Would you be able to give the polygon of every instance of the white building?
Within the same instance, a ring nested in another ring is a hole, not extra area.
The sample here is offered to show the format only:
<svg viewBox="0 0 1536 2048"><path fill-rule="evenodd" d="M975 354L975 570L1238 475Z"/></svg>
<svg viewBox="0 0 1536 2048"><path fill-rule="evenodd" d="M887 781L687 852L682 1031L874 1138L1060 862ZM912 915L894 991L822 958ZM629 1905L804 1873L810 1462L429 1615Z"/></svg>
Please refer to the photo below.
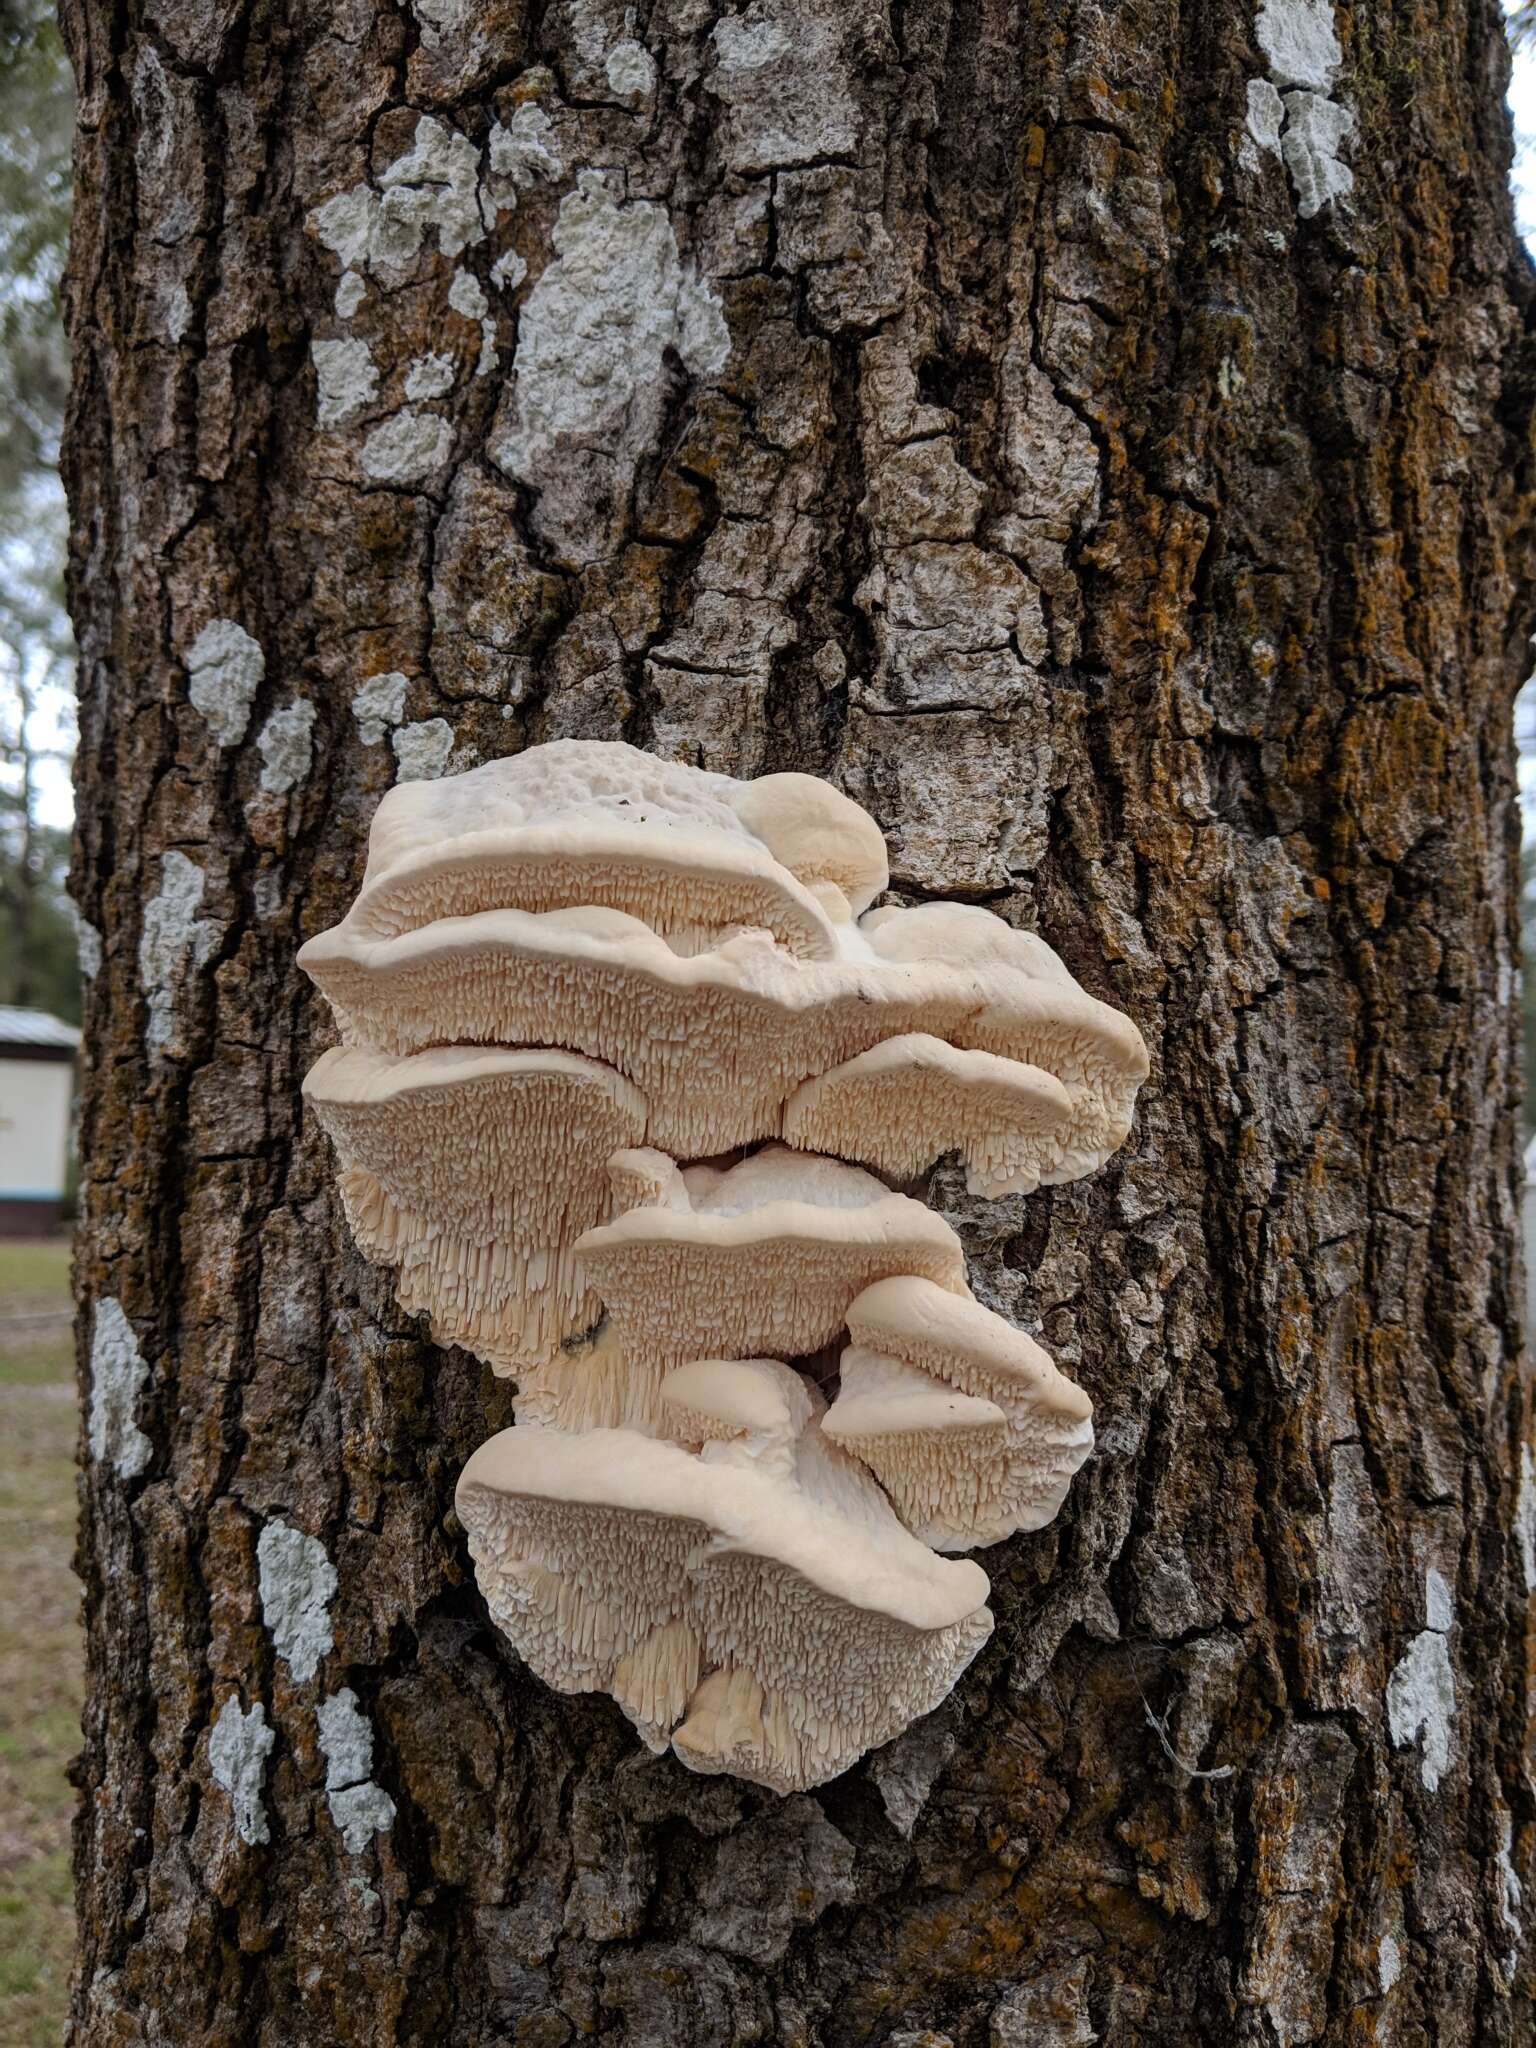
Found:
<svg viewBox="0 0 1536 2048"><path fill-rule="evenodd" d="M59 1223L64 1195L70 1136L75 1057L81 1033L57 1018L40 1011L0 1006L0 1235L37 1234L53 1229Z"/></svg>

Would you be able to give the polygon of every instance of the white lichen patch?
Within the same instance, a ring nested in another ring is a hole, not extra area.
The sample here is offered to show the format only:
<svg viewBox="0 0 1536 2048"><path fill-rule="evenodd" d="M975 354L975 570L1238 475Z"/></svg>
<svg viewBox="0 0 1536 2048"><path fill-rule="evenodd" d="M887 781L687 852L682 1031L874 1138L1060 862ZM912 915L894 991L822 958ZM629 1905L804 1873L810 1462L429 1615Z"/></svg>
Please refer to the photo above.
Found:
<svg viewBox="0 0 1536 2048"><path fill-rule="evenodd" d="M479 153L472 141L426 114L418 122L413 147L384 170L377 190L363 182L332 198L308 216L306 226L350 271L370 271L391 281L411 268L427 237L435 232L442 255L452 260L486 232L479 196Z"/></svg>
<svg viewBox="0 0 1536 2048"><path fill-rule="evenodd" d="M337 1575L320 1541L278 1519L264 1526L257 1547L260 1595L264 1619L278 1655L285 1659L296 1682L312 1679L321 1659L334 1645L328 1608L338 1586Z"/></svg>
<svg viewBox="0 0 1536 2048"><path fill-rule="evenodd" d="M432 351L414 358L408 368L405 380L405 392L408 399L418 401L442 397L450 391L454 382L455 368L453 357L445 353Z"/></svg>
<svg viewBox="0 0 1536 2048"><path fill-rule="evenodd" d="M1280 86L1304 88L1326 94L1330 89L1343 61L1335 26L1332 0L1260 0L1254 31L1272 77Z"/></svg>
<svg viewBox="0 0 1536 2048"><path fill-rule="evenodd" d="M386 168L381 177L384 218L417 227L417 243L435 229L442 256L453 260L470 244L483 238L485 227L479 196L480 153L470 139L429 116L423 116L417 127L412 150Z"/></svg>
<svg viewBox="0 0 1536 2048"><path fill-rule="evenodd" d="M361 462L365 473L379 482L410 484L429 477L450 459L453 437L451 424L440 416L415 412L408 406L371 431L361 453Z"/></svg>
<svg viewBox="0 0 1536 2048"><path fill-rule="evenodd" d="M183 854L173 849L162 857L160 890L145 906L138 957L140 984L148 1000L146 1043L152 1051L166 1046L172 1034L175 996L187 970L205 966L218 940L218 924L197 917L206 885L205 873Z"/></svg>
<svg viewBox="0 0 1536 2048"><path fill-rule="evenodd" d="M1528 1592L1536 1591L1536 1455L1527 1441L1521 1448L1519 1488L1516 1501L1515 1533L1521 1557L1524 1580Z"/></svg>
<svg viewBox="0 0 1536 2048"><path fill-rule="evenodd" d="M720 65L729 72L748 72L758 70L788 53L792 47L789 35L774 22L727 16L717 24L713 32L713 40Z"/></svg>
<svg viewBox="0 0 1536 2048"><path fill-rule="evenodd" d="M1512 1969L1523 1941L1523 1888L1513 1863L1513 1819L1508 1809L1500 1809L1498 1816L1499 1845L1496 1857L1496 1867L1499 1883L1499 1908L1501 1920L1512 1941L1507 1967Z"/></svg>
<svg viewBox="0 0 1536 2048"><path fill-rule="evenodd" d="M447 720L440 717L402 726L393 733L391 743L397 762L397 782L436 779L442 775L452 750L455 735Z"/></svg>
<svg viewBox="0 0 1536 2048"><path fill-rule="evenodd" d="M714 58L709 87L724 107L716 147L732 172L751 176L856 154L863 122L848 59L846 21L835 8L801 8L789 0L753 0L747 13L719 21L713 32Z"/></svg>
<svg viewBox="0 0 1536 2048"><path fill-rule="evenodd" d="M208 1746L209 1765L214 1779L231 1797L236 1830L241 1840L250 1845L266 1844L271 1839L262 1796L266 1760L275 1742L275 1731L267 1725L264 1705L259 1701L247 1712L242 1711L236 1694L229 1695L211 1731Z"/></svg>
<svg viewBox="0 0 1536 2048"><path fill-rule="evenodd" d="M77 955L82 980L88 983L94 980L100 970L102 959L102 938L97 928L83 918L76 918Z"/></svg>
<svg viewBox="0 0 1536 2048"><path fill-rule="evenodd" d="M317 1709L318 1742L327 1764L327 1790L340 1790L361 1782L371 1776L374 1738L370 1723L360 1710L352 1688L343 1688L325 1698Z"/></svg>
<svg viewBox="0 0 1536 2048"><path fill-rule="evenodd" d="M148 1367L126 1315L117 1300L105 1297L97 1302L94 1315L91 1355L91 1393L88 1434L91 1456L99 1462L109 1462L122 1478L136 1477L144 1470L152 1454L152 1443L135 1422L136 1403L148 1377Z"/></svg>
<svg viewBox="0 0 1536 2048"><path fill-rule="evenodd" d="M620 203L611 198L598 171L582 171L575 192L563 199L552 239L559 258L546 268L523 307L515 363L517 424L493 452L500 465L525 482L538 482L544 462L563 437L617 427L636 390L658 377L666 352L673 349L696 377L718 374L730 356L730 337L719 301L682 263L670 220L661 208L647 202Z"/></svg>
<svg viewBox="0 0 1536 2048"><path fill-rule="evenodd" d="M365 279L356 271L346 270L338 282L334 303L334 309L337 317L344 320L351 320L366 298L367 288Z"/></svg>
<svg viewBox="0 0 1536 2048"><path fill-rule="evenodd" d="M264 655L258 642L234 621L218 618L205 624L185 656L189 679L188 699L204 718L219 746L237 745L246 733L252 701L265 673Z"/></svg>
<svg viewBox="0 0 1536 2048"><path fill-rule="evenodd" d="M1348 195L1353 189L1354 175L1338 154L1355 130L1355 119L1349 109L1315 92L1293 91L1285 95L1286 118L1281 149L1296 192L1298 213L1303 220L1314 217L1323 207Z"/></svg>
<svg viewBox="0 0 1536 2048"><path fill-rule="evenodd" d="M350 701L352 713L358 724L360 737L364 744L378 744L384 739L388 727L399 723L403 719L409 679L403 672L387 671L371 677L361 685Z"/></svg>
<svg viewBox="0 0 1536 2048"><path fill-rule="evenodd" d="M489 182L494 200L503 208L516 205L517 192L539 178L555 180L564 173L564 161L554 137L554 126L548 114L535 102L527 102L517 108L509 122L493 126L488 140Z"/></svg>
<svg viewBox="0 0 1536 2048"><path fill-rule="evenodd" d="M349 1855L361 1854L374 1833L386 1831L392 1826L396 1809L390 1796L372 1779L373 1731L351 1688L343 1688L325 1700L317 1710L318 1740L327 1765L326 1787L329 1809Z"/></svg>
<svg viewBox="0 0 1536 2048"><path fill-rule="evenodd" d="M261 790L270 794L285 794L307 778L312 762L312 736L316 713L314 704L306 699L300 699L272 713L256 741L264 763L260 779Z"/></svg>
<svg viewBox="0 0 1536 2048"><path fill-rule="evenodd" d="M1389 1992L1400 1978L1402 1962L1400 1946L1396 1938L1390 1933L1382 1937L1378 1953L1378 1981L1382 1993Z"/></svg>
<svg viewBox="0 0 1536 2048"><path fill-rule="evenodd" d="M1446 1636L1454 1620L1454 1602L1449 1588L1436 1570L1426 1572L1426 1627L1415 1638L1389 1678L1386 1695L1389 1729L1394 1746L1403 1748L1421 1744L1421 1778L1426 1790L1435 1791L1448 1768L1453 1746L1452 1724L1455 1713L1455 1679Z"/></svg>
<svg viewBox="0 0 1536 2048"><path fill-rule="evenodd" d="M647 50L637 41L627 39L617 44L607 55L604 69L609 87L619 98L645 98L653 92L656 81L656 65Z"/></svg>
<svg viewBox="0 0 1536 2048"><path fill-rule="evenodd" d="M390 1796L376 1783L369 1781L328 1795L329 1806L348 1853L354 1855L361 1853L375 1833L387 1831L392 1826L396 1809Z"/></svg>
<svg viewBox="0 0 1536 2048"><path fill-rule="evenodd" d="M471 272L461 268L454 275L448 296L450 307L464 317L478 321L488 312L488 302L483 288L479 281Z"/></svg>
<svg viewBox="0 0 1536 2048"><path fill-rule="evenodd" d="M1426 1628L1446 1634L1454 1624L1454 1598L1442 1574L1432 1567L1426 1573L1425 1596Z"/></svg>
<svg viewBox="0 0 1536 2048"><path fill-rule="evenodd" d="M1344 199L1353 189L1354 177L1340 153L1356 127L1353 112L1329 97L1343 60L1330 0L1261 0L1254 30L1270 76L1248 82L1246 132L1239 156L1249 170L1259 169L1259 151L1281 156L1290 175L1301 219L1310 219L1331 203Z"/></svg>
<svg viewBox="0 0 1536 2048"><path fill-rule="evenodd" d="M412 0L412 10L424 27L443 33L465 31L471 26L474 14L472 0Z"/></svg>
<svg viewBox="0 0 1536 2048"><path fill-rule="evenodd" d="M1269 79L1253 79L1248 82L1246 125L1247 133L1253 146L1278 158L1281 154L1281 133L1285 112L1284 100L1278 88Z"/></svg>
<svg viewBox="0 0 1536 2048"><path fill-rule="evenodd" d="M317 422L322 426L339 425L373 402L378 392L379 374L366 341L351 339L331 339L312 342L311 351L317 378Z"/></svg>

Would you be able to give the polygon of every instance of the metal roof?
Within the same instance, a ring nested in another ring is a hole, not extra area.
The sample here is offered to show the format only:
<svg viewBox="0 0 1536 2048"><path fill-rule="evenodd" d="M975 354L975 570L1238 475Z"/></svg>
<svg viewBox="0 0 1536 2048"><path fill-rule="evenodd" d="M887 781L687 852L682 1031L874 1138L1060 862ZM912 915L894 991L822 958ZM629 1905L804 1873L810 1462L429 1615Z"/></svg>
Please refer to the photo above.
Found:
<svg viewBox="0 0 1536 2048"><path fill-rule="evenodd" d="M48 1013L31 1009L0 1006L0 1057L5 1045L76 1047L80 1043L81 1031Z"/></svg>

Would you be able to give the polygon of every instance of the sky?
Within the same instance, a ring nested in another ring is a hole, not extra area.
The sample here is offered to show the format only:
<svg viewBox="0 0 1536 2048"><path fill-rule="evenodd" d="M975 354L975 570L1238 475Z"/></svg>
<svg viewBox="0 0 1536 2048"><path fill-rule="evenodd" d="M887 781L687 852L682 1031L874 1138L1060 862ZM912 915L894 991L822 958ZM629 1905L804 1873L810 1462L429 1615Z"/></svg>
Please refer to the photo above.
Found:
<svg viewBox="0 0 1536 2048"><path fill-rule="evenodd" d="M1529 248L1536 256L1536 47L1528 45L1514 52L1511 84L1508 96L1516 136L1516 157L1512 174L1518 226Z"/></svg>
<svg viewBox="0 0 1536 2048"><path fill-rule="evenodd" d="M1536 258L1536 47L1528 45L1514 53L1509 100L1515 128L1516 152L1512 175L1518 226ZM1535 676L1522 693L1515 714L1520 757L1519 774L1527 836L1536 837L1536 680ZM44 690L32 731L35 744L68 753L73 743L72 705L67 690ZM67 828L72 818L72 794L68 768L62 760L47 760L39 768L42 822Z"/></svg>

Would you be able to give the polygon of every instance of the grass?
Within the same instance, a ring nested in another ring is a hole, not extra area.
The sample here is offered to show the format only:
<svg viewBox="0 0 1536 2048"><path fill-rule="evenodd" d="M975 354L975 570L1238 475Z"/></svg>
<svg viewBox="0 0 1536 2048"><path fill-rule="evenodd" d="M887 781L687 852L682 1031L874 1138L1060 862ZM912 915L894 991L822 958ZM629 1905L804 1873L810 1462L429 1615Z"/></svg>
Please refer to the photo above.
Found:
<svg viewBox="0 0 1536 2048"><path fill-rule="evenodd" d="M0 1240L0 1321L31 1309L51 1310L67 1318L69 1311L68 1293L70 1249L67 1238L40 1240Z"/></svg>
<svg viewBox="0 0 1536 2048"><path fill-rule="evenodd" d="M75 1799L63 1772L79 1744L81 1649L77 1585L70 1567L75 1518L74 1463L76 1420L69 1315L67 1243L0 1242L0 1555L0 2048L57 2048L66 2011L72 1932L68 1834Z"/></svg>

